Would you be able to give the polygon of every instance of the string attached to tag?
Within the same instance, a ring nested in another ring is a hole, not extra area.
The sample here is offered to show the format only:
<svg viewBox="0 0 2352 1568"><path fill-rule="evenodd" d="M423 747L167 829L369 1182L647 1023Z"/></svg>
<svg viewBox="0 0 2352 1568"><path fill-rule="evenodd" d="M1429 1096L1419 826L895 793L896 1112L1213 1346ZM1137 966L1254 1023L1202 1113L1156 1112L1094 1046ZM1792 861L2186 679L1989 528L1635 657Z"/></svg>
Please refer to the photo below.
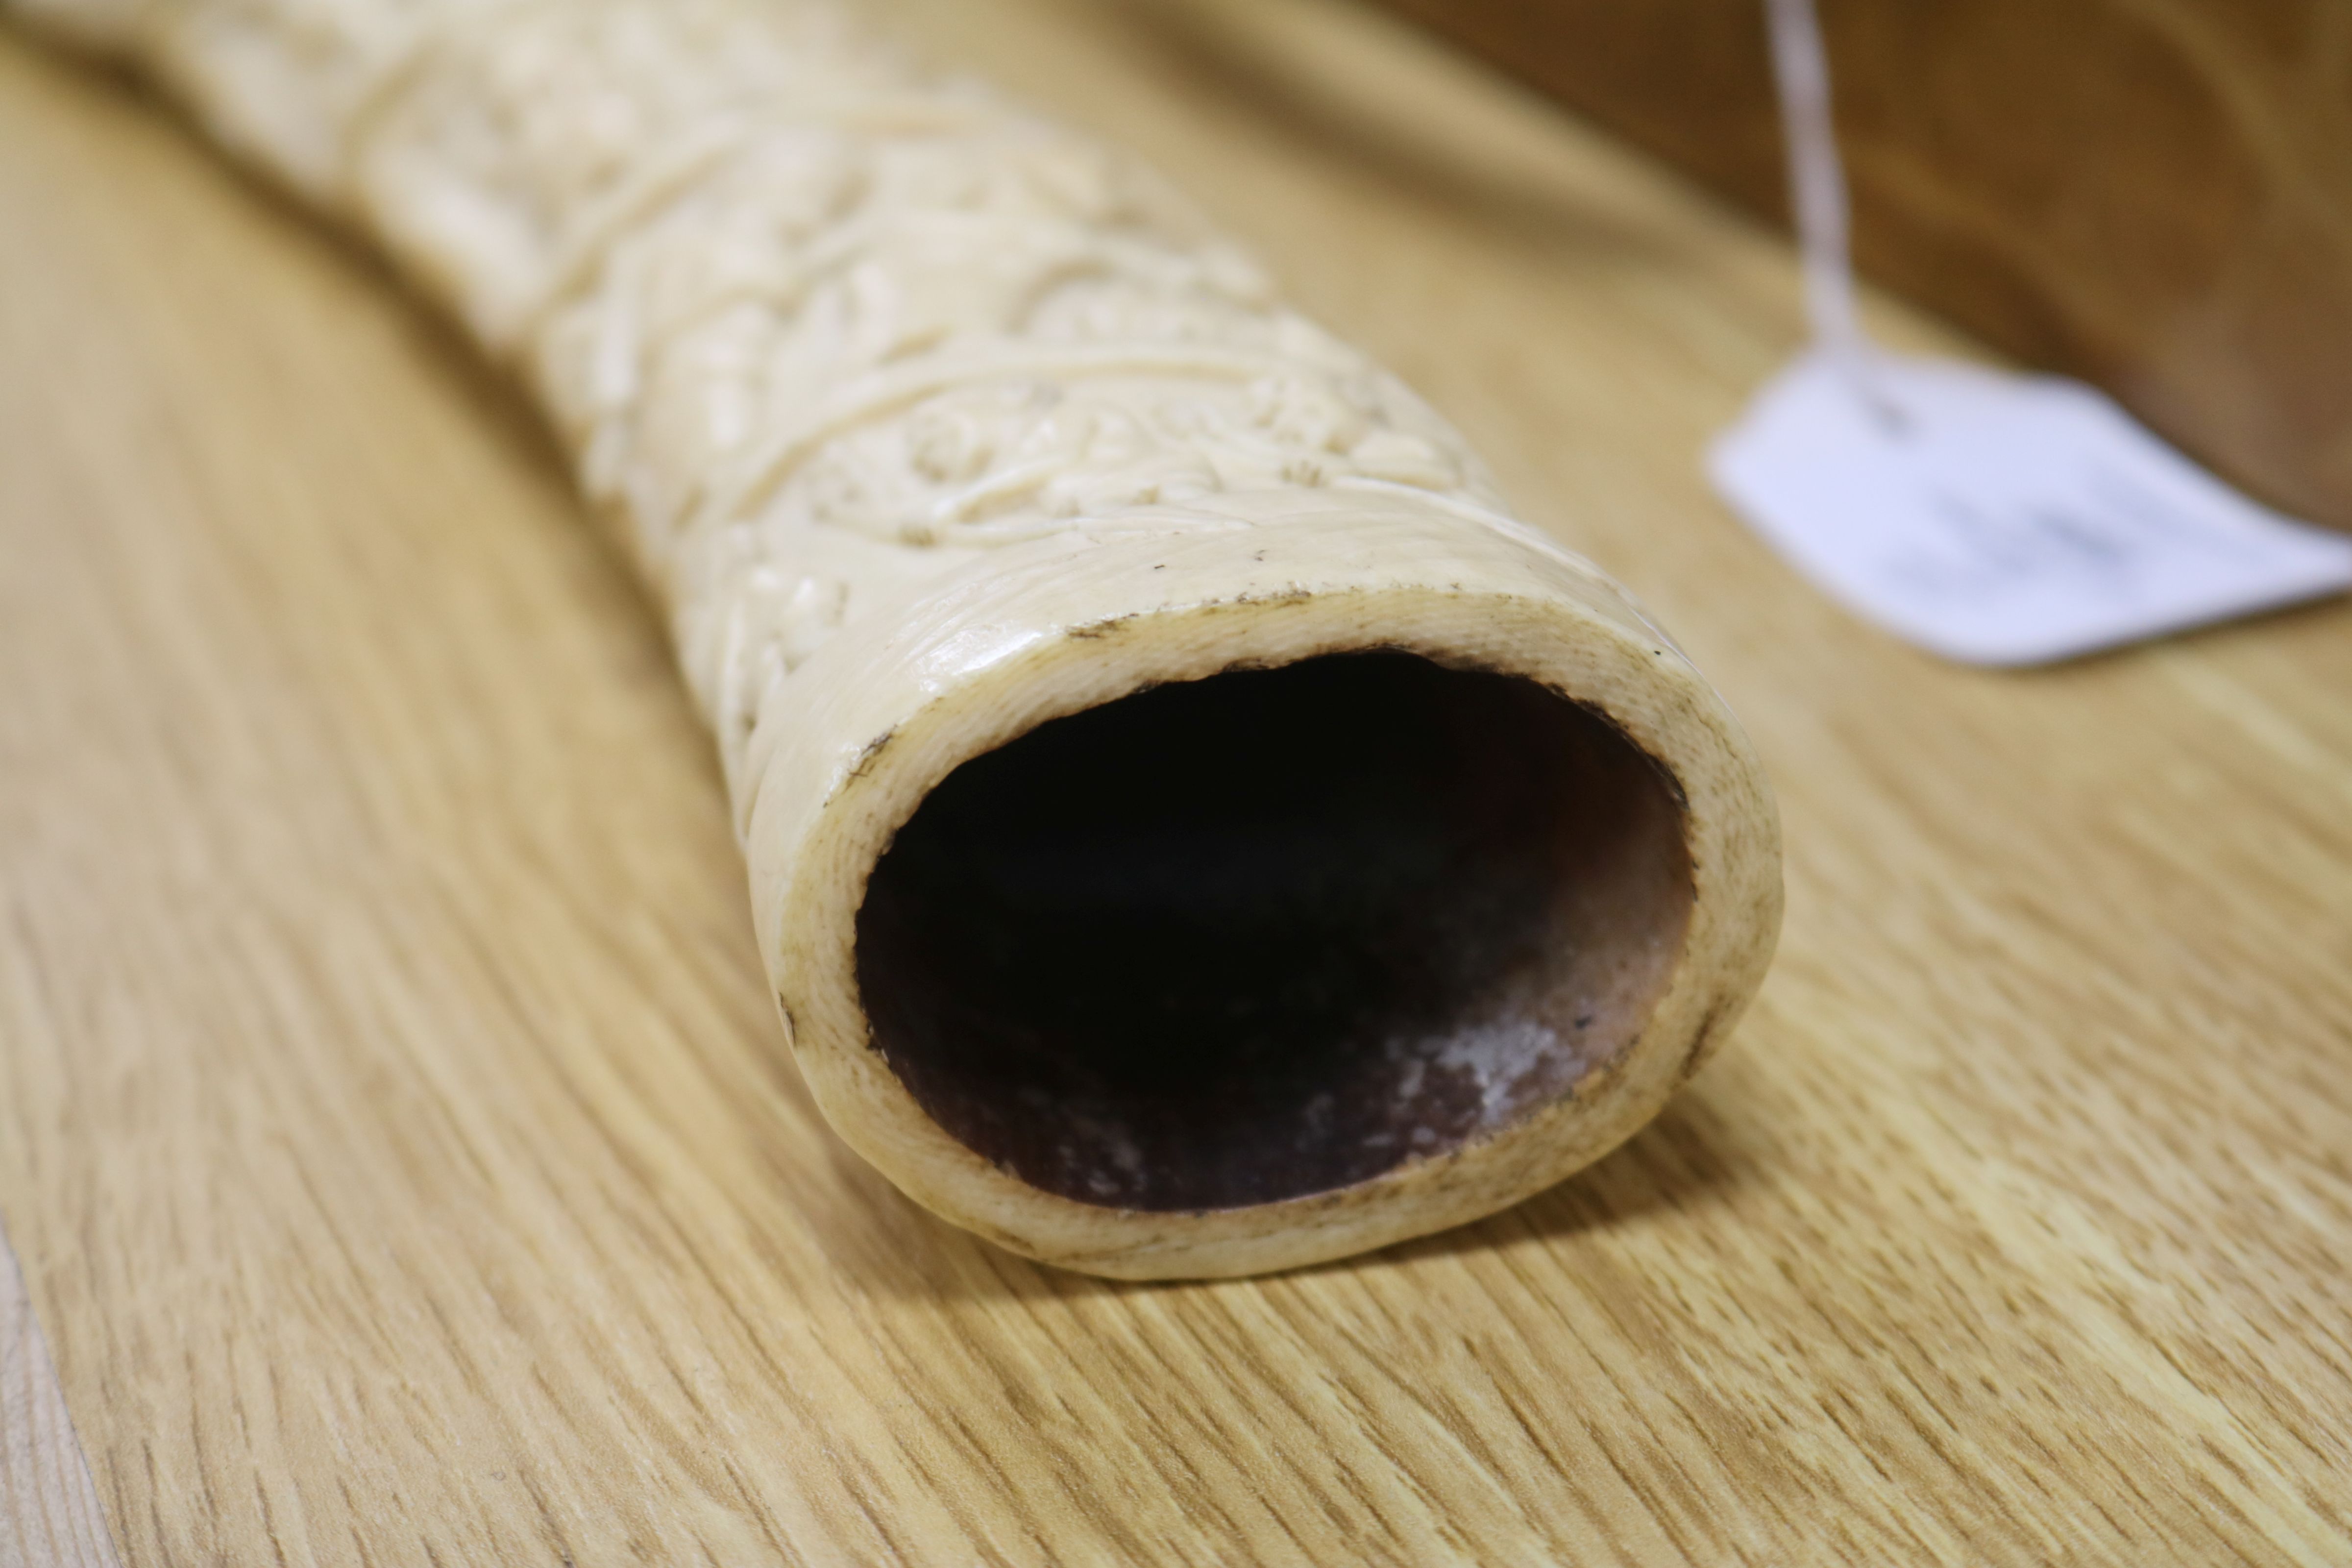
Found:
<svg viewBox="0 0 2352 1568"><path fill-rule="evenodd" d="M1952 362L1893 356L1874 343L1859 321L1850 255L1848 198L1833 127L1830 70L1813 0L1765 0L1812 341L1710 450L1708 469L1718 491L1790 563L1862 616L1949 658L2000 666L2044 663L2352 588L2352 539L2306 527L2248 500L2148 433L2100 391L2059 376L2010 374Z"/></svg>
<svg viewBox="0 0 2352 1568"><path fill-rule="evenodd" d="M1766 0L1774 76L1780 104L1791 202L1800 244L1809 321L1817 350L1866 382L1870 346L1856 315L1850 249L1848 201L1840 154L1835 139L1826 52L1812 0Z"/></svg>

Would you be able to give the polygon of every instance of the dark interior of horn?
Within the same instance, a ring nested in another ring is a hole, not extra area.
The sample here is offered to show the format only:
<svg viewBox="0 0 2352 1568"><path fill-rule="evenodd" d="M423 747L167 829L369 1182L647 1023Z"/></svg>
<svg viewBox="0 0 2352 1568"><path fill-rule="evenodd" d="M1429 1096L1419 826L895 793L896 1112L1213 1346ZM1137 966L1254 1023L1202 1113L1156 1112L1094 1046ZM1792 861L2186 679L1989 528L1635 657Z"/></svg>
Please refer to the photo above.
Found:
<svg viewBox="0 0 2352 1568"><path fill-rule="evenodd" d="M873 869L856 926L857 978L877 1047L926 1112L967 1147L1040 1189L1089 1204L1161 1212L1252 1205L1343 1187L1488 1134L1606 1067L1643 1028L1679 952L1694 894L1678 793L1670 776L1602 715L1529 680L1385 651L1340 654L1154 688L1044 725L959 767L925 799Z"/></svg>

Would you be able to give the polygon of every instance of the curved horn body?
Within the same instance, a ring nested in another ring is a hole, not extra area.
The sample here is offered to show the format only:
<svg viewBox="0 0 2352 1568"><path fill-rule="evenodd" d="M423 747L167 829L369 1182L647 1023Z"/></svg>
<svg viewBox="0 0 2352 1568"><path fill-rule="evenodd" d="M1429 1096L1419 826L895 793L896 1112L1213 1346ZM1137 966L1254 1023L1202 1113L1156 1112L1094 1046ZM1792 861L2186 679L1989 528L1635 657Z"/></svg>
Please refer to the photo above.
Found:
<svg viewBox="0 0 2352 1568"><path fill-rule="evenodd" d="M1780 915L1778 826L1760 769L1717 697L1620 589L1509 514L1463 440L1397 380L1277 301L1261 275L1145 170L969 84L926 77L820 7L718 0L14 0L16 9L136 61L232 150L368 236L530 386L669 614L681 665L723 755L764 955L802 1071L840 1135L920 1204L1018 1252L1108 1276L1225 1276L1318 1261L1481 1216L1561 1178L1631 1135L1727 1033L1768 964Z"/></svg>

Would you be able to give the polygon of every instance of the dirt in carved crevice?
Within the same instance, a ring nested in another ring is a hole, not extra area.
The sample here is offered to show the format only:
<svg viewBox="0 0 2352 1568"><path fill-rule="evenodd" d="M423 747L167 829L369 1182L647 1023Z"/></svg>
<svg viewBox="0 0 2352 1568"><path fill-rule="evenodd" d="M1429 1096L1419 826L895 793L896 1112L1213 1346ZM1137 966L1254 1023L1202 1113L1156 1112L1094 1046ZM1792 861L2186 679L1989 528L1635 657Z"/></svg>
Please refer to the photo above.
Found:
<svg viewBox="0 0 2352 1568"><path fill-rule="evenodd" d="M1043 1189L1085 1202L1156 1211L1255 1205L1345 1186L1486 1132L1570 1085L1632 1039L1679 950L1692 895L1679 810L1664 773L1604 718L1529 681L1381 652L1337 655L1157 688L1048 724L956 770L921 805L875 868L857 925L858 979L879 1050L927 1112L966 1145Z"/></svg>

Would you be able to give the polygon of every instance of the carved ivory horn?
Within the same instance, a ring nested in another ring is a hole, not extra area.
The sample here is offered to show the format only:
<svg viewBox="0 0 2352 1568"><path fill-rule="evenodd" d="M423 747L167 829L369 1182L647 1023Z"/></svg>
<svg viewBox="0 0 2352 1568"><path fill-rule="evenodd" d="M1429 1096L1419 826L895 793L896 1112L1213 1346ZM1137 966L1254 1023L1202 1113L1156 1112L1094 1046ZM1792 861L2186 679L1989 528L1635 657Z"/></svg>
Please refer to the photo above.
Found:
<svg viewBox="0 0 2352 1568"><path fill-rule="evenodd" d="M140 65L232 150L366 233L536 389L591 500L615 522L671 615L679 660L722 752L766 963L806 1083L841 1136L921 1205L1019 1253L1091 1273L1136 1278L1237 1275L1330 1258L1483 1216L1560 1179L1625 1140L1726 1036L1768 965L1781 900L1775 810L1751 750L1710 687L1619 588L1509 516L1463 440L1393 377L1275 300L1259 273L1144 170L971 85L921 75L824 9L772 0L7 0L15 11Z"/></svg>

